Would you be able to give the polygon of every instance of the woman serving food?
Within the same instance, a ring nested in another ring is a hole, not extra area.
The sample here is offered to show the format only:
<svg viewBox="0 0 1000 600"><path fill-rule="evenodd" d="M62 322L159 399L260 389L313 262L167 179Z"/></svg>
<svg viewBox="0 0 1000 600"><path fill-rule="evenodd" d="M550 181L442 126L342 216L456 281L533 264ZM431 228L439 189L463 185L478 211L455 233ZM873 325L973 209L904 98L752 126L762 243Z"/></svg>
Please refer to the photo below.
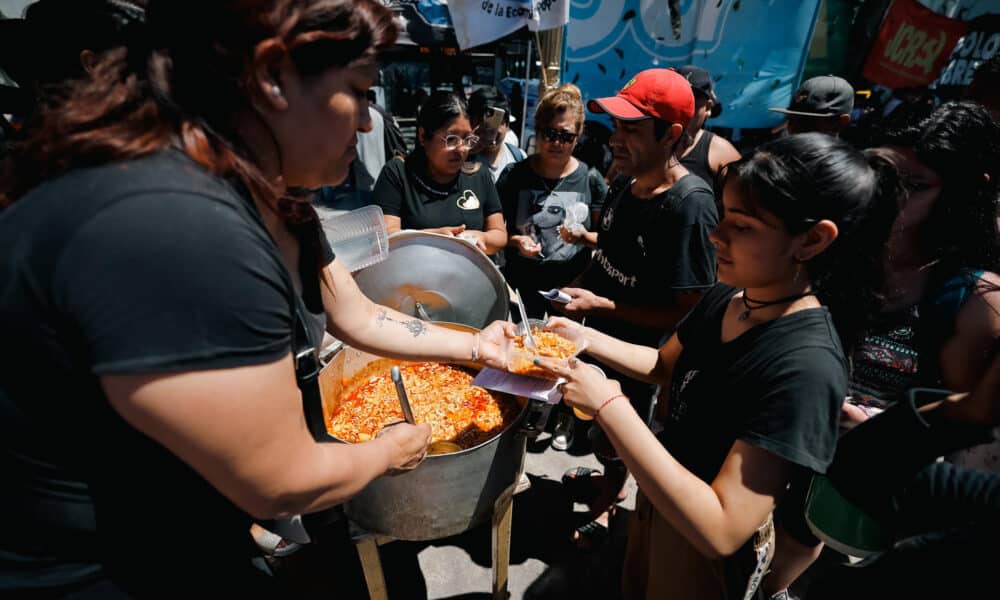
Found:
<svg viewBox="0 0 1000 600"><path fill-rule="evenodd" d="M429 426L397 425L362 444L316 444L305 422L292 349L326 329L358 349L408 360L470 360L502 367L503 324L473 335L436 327L369 302L327 247L311 206L289 190L338 184L355 156L356 133L372 128L365 93L376 77L375 53L393 43L398 32L391 12L372 0L150 0L147 13L149 47L112 50L98 58L89 77L69 87L64 103L52 107L18 153L0 185L0 281L0 327L11 350L0 364L0 456L7 479L0 503L10 525L0 540L0 591L49 597L73 594L83 597L276 597L274 581L250 566L255 548L247 532L252 521L318 511L342 502L385 473L416 466L427 451Z"/></svg>

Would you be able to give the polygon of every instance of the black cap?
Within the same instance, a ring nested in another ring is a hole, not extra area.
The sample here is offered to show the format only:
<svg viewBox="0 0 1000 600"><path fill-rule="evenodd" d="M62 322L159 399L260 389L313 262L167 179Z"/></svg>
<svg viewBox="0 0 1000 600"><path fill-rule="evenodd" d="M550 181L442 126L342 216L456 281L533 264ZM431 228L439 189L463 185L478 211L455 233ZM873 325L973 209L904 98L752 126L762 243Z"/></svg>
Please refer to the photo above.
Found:
<svg viewBox="0 0 1000 600"><path fill-rule="evenodd" d="M141 6L128 0L37 0L26 7L23 18L0 19L0 67L21 86L29 87L32 82L47 84L82 75L84 71L80 61L80 52L86 48L98 52L122 45L132 45L143 36L140 27L145 18L145 11Z"/></svg>
<svg viewBox="0 0 1000 600"><path fill-rule="evenodd" d="M705 69L692 65L686 65L673 69L687 79L691 86L693 92L711 100L714 103L710 117L717 117L722 111L722 105L715 94L714 89L714 82L710 75Z"/></svg>
<svg viewBox="0 0 1000 600"><path fill-rule="evenodd" d="M799 116L816 117L826 117L846 114L850 114L853 109L855 92L852 86L845 80L839 77L831 75L813 77L804 82L794 94L788 108L769 108L770 111Z"/></svg>

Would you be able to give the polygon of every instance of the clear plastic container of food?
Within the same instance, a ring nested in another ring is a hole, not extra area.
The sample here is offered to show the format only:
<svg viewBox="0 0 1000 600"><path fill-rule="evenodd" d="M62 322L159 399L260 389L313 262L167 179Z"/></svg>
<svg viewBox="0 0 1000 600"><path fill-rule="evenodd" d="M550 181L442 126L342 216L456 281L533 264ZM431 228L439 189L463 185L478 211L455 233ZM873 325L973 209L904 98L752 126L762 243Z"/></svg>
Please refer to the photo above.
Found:
<svg viewBox="0 0 1000 600"><path fill-rule="evenodd" d="M555 361L559 364L567 365L570 358L576 357L585 349L586 341L582 332L562 326L546 327L544 321L537 319L528 319L527 323L531 329L537 348L533 350L527 346L525 339L525 323L519 324L517 337L508 343L507 352L507 363L509 372L516 374L545 379L556 379L557 377L548 371L533 364L536 357Z"/></svg>
<svg viewBox="0 0 1000 600"><path fill-rule="evenodd" d="M336 256L349 271L353 272L383 261L389 255L388 237L382 210L378 205L369 205L352 211L323 219L321 223L325 234Z"/></svg>

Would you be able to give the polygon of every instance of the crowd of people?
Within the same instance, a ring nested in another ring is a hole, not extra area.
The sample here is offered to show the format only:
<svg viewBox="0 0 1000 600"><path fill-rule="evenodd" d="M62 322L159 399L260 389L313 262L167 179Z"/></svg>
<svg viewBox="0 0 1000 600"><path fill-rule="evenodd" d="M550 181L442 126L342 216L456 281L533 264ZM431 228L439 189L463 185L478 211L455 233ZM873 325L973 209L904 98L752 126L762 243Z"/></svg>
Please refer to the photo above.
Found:
<svg viewBox="0 0 1000 600"><path fill-rule="evenodd" d="M572 83L546 90L536 105L534 151L526 156L511 131L512 103L496 88L429 94L418 112L415 148L406 148L390 116L367 98L378 72L377 57L399 34L391 12L376 0L201 1L37 0L22 19L1 26L23 44L54 35L69 12L84 26L46 55L3 56L0 66L19 82L17 128L6 122L0 198L0 324L8 350L0 367L0 468L6 476L0 503L7 525L0 541L0 591L33 598L206 595L280 596L275 580L250 565L255 555L294 547L265 529L329 511L376 479L419 466L430 438L428 425L394 424L370 442L317 444L303 417L301 397L315 392L315 357L325 332L370 353L410 360L473 361L501 369L514 322L495 322L475 335L438 327L367 300L326 242L317 211L379 205L389 232L415 229L464 239L495 260L511 287L522 291L528 315L586 338L586 358L536 363L559 378L563 404L554 420L552 447L585 446L603 469L573 468L562 477L565 488L586 491L592 519L573 533L582 550L603 544L630 473L640 489L624 553L620 594L626 598L950 597L993 588L990 545L1000 531L1000 376L1000 56L980 66L966 100L943 102L905 95L877 115L857 116L851 83L832 75L807 79L782 108L787 124L775 139L741 152L705 125L724 108L709 73L697 66L641 70L615 96L586 100ZM191 531L211 544L192 544L187 536L134 535L153 522L160 531ZM605 145L587 112L614 125Z"/></svg>

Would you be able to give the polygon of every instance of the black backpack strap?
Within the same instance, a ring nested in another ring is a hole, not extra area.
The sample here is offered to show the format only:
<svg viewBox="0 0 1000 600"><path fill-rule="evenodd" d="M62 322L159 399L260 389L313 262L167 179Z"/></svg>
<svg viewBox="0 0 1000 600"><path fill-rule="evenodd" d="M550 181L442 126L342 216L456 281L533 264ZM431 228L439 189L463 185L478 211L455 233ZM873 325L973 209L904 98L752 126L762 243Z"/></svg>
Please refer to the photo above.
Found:
<svg viewBox="0 0 1000 600"><path fill-rule="evenodd" d="M310 432L316 441L330 441L324 418L321 392L319 385L319 375L321 367L318 354L319 344L312 340L307 325L307 310L300 295L296 293L294 302L295 310L294 319L295 323L292 338L293 357L297 384L302 396L304 414Z"/></svg>

